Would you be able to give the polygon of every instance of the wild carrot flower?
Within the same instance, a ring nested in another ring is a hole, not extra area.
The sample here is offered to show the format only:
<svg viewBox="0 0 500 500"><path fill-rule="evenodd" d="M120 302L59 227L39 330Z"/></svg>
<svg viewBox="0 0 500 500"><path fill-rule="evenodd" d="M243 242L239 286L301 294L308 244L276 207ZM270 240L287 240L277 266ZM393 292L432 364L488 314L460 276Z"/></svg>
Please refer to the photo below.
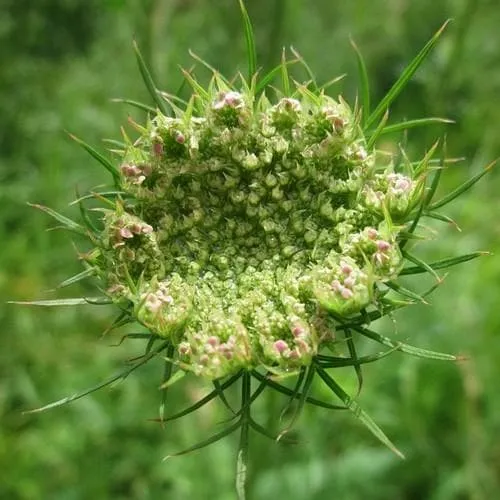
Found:
<svg viewBox="0 0 500 500"><path fill-rule="evenodd" d="M434 147L418 161L399 161L376 150L377 138L388 130L384 113L436 42L441 31L432 38L375 110L369 108L367 82L364 78L361 107L352 108L340 97L332 98L315 81L291 85L286 60L267 77L260 79L256 71L253 35L242 3L248 44L249 77L228 81L216 72L206 89L189 72L184 74L193 91L188 102L159 93L137 49L138 64L158 108L150 108L146 122L136 127L140 134L132 141L126 138L114 163L77 138L78 142L111 172L117 189L107 198L100 227L91 224L83 211L83 226L40 206L72 230L87 235L94 248L82 256L88 268L71 282L90 275L97 275L106 298L121 308L115 326L135 321L146 328L147 353L120 378L156 356L166 356L167 368L163 388L186 372L213 381L215 388L203 402L219 397L234 383L241 380L242 398L237 420L222 432L191 449L200 448L238 429L242 432L238 464L238 491L242 497L249 428L270 436L251 416L251 404L263 388L272 388L298 401L298 411L278 438L284 437L305 403L337 408L310 396L313 380L317 374L340 400L341 406L351 410L378 438L398 453L385 435L327 371L335 367L353 366L361 382L361 367L396 350L423 357L454 360L455 356L423 350L381 335L370 328L371 322L423 297L399 284L397 277L435 271L479 256L480 252L430 263L423 262L408 249L422 217L445 218L435 211L472 186L487 170L439 201L433 201L441 172L447 161L433 159ZM389 348L387 352L369 356L358 356L354 334L364 336ZM432 118L390 125L391 132L447 120ZM267 88L265 82L281 71L283 94ZM297 374L295 389L281 383L279 376ZM79 398L80 394L48 406L52 407ZM251 378L261 383L252 393ZM340 355L339 338L347 351ZM394 291L407 300L396 300ZM357 52L360 68L365 65Z"/></svg>

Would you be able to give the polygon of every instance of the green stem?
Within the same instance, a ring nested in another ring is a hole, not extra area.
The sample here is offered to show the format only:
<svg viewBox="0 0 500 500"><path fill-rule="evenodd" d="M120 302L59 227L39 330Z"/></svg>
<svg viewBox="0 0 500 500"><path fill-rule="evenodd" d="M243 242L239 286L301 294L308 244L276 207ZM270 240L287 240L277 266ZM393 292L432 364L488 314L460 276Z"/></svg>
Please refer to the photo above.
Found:
<svg viewBox="0 0 500 500"><path fill-rule="evenodd" d="M249 430L250 418L250 406L249 402L251 397L251 378L250 373L244 372L242 379L241 406L243 411L240 420L241 426L239 447L238 452L236 476L236 488L238 500L245 500L246 496L246 483L247 475Z"/></svg>

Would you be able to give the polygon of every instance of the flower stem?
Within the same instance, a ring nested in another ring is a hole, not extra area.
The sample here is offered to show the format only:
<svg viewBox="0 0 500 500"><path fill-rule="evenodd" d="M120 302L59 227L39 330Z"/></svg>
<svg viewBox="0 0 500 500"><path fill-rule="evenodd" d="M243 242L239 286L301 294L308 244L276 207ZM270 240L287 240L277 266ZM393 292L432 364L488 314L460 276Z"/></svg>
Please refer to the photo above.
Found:
<svg viewBox="0 0 500 500"><path fill-rule="evenodd" d="M241 426L239 447L238 452L236 476L236 488L238 500L245 500L246 494L247 465L248 461L248 442L250 415L250 406L249 402L251 395L251 378L249 372L244 372L242 379L241 406L242 410L241 419Z"/></svg>

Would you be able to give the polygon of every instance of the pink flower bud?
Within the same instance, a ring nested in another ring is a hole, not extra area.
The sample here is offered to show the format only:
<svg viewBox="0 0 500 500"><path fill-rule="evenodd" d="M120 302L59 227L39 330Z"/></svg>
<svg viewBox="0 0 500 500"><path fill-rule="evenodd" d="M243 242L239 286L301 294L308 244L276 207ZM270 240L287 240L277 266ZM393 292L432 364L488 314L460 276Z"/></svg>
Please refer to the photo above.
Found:
<svg viewBox="0 0 500 500"><path fill-rule="evenodd" d="M345 299L347 300L353 297L353 292L347 288L343 288L341 291L341 296Z"/></svg>
<svg viewBox="0 0 500 500"><path fill-rule="evenodd" d="M191 350L191 349L190 345L186 342L182 342L179 346L178 348L179 354L184 355L190 354Z"/></svg>
<svg viewBox="0 0 500 500"><path fill-rule="evenodd" d="M176 132L174 137L176 142L180 144L184 144L186 139L185 138L184 134L180 132Z"/></svg>
<svg viewBox="0 0 500 500"><path fill-rule="evenodd" d="M288 110L296 112L300 111L301 107L301 106L300 102L296 99L290 98L284 98L280 100L279 104L283 106L286 110Z"/></svg>
<svg viewBox="0 0 500 500"><path fill-rule="evenodd" d="M292 333L294 337L298 337L302 336L306 333L304 328L299 325L292 327Z"/></svg>
<svg viewBox="0 0 500 500"><path fill-rule="evenodd" d="M382 240L378 240L376 243L378 250L382 252L385 252L391 248L391 244L386 241Z"/></svg>
<svg viewBox="0 0 500 500"><path fill-rule="evenodd" d="M349 264L345 263L341 263L341 269L343 273L343 274L348 275L352 273L353 269Z"/></svg>
<svg viewBox="0 0 500 500"><path fill-rule="evenodd" d="M288 351L288 346L286 342L283 340L278 340L274 342L274 348L279 354L283 354L287 349Z"/></svg>
<svg viewBox="0 0 500 500"><path fill-rule="evenodd" d="M400 177L395 181L394 185L394 189L401 192L405 192L408 191L411 186L411 183L409 179L404 177Z"/></svg>
<svg viewBox="0 0 500 500"><path fill-rule="evenodd" d="M141 230L142 234L149 234L153 232L153 228L152 226L148 224L143 224Z"/></svg>
<svg viewBox="0 0 500 500"><path fill-rule="evenodd" d="M344 286L350 289L352 289L355 284L355 279L352 277L347 277L344 281Z"/></svg>
<svg viewBox="0 0 500 500"><path fill-rule="evenodd" d="M370 227L366 229L366 233L369 239L375 239L378 235L378 231L374 228Z"/></svg>
<svg viewBox="0 0 500 500"><path fill-rule="evenodd" d="M129 239L134 237L132 236L134 236L131 230L127 227L121 227L119 231L119 235L123 238Z"/></svg>
<svg viewBox="0 0 500 500"><path fill-rule="evenodd" d="M219 338L215 336L210 336L207 340L207 344L208 344L214 347L218 346L220 342Z"/></svg>
<svg viewBox="0 0 500 500"><path fill-rule="evenodd" d="M342 286L338 280L333 280L332 284L331 282L331 287L334 291L339 292L341 291L342 287Z"/></svg>
<svg viewBox="0 0 500 500"><path fill-rule="evenodd" d="M141 172L139 168L137 166L129 164L122 164L120 168L121 172L127 177L133 177L137 176Z"/></svg>
<svg viewBox="0 0 500 500"><path fill-rule="evenodd" d="M161 156L163 153L163 144L159 142L154 142L153 145L153 154L155 154L157 156Z"/></svg>

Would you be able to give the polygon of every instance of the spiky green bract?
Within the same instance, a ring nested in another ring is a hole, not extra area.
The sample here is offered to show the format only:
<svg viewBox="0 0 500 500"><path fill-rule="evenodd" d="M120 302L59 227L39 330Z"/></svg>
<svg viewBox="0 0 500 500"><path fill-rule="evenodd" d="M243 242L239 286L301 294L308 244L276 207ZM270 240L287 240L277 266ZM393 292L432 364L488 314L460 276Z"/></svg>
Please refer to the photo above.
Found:
<svg viewBox="0 0 500 500"><path fill-rule="evenodd" d="M436 202L434 198L443 168L456 159L434 158L437 142L420 160L409 160L403 151L397 157L377 151L378 137L419 126L448 122L441 118L420 118L390 125L388 108L429 53L442 32L442 28L410 64L372 113L365 62L355 46L362 80L361 103L365 108L352 108L340 97L334 99L325 93L329 84L318 86L313 77L307 83L296 83L289 75L288 66L299 61L311 78L312 71L294 49L295 60L287 61L284 56L279 66L260 78L256 67L255 42L245 5L241 2L248 53L248 77L223 78L208 64L193 56L214 74L207 88L201 85L192 71L182 71L193 95L186 101L158 90L138 48L134 46L140 70L156 108L129 100L123 101L149 113L144 125L132 123L139 135L132 140L123 132L124 142L110 141L120 159L115 164L78 139L79 143L111 173L116 189L77 198L83 216L81 225L44 206L37 206L72 232L89 239L92 249L80 256L88 268L61 284L65 286L90 276L97 278L105 300L114 302L121 311L109 330L136 321L148 331L126 334L123 338L146 340L145 353L135 365L92 388L34 411L39 411L67 403L124 377L155 357L165 362L159 423L181 418L218 397L230 412L228 427L177 455L202 448L236 431L240 431L236 485L239 498L244 498L249 430L285 442L306 403L323 408L350 410L380 441L402 455L350 394L346 392L328 370L352 365L361 391L364 364L377 361L396 351L428 359L456 361L457 357L411 346L374 331L371 325L376 320L426 298L443 281L436 272L484 254L477 252L426 263L411 246L426 237L419 232L421 217L453 222L438 210L474 185L490 167ZM210 379L215 389L187 409L165 416L167 389L188 373ZM291 414L280 433L271 432L253 420L251 406L266 388L287 396ZM423 273L433 276L436 283L424 293L416 293L398 278ZM359 354L359 336L389 348L376 354ZM85 204L91 196L102 203L100 227L87 214ZM312 395L318 376L332 392L335 402L322 401ZM32 305L52 306L93 303L87 298L26 302ZM241 408L233 409L224 395L235 383L241 384ZM267 85L280 74L283 93ZM289 377L296 378L294 386L286 385Z"/></svg>

